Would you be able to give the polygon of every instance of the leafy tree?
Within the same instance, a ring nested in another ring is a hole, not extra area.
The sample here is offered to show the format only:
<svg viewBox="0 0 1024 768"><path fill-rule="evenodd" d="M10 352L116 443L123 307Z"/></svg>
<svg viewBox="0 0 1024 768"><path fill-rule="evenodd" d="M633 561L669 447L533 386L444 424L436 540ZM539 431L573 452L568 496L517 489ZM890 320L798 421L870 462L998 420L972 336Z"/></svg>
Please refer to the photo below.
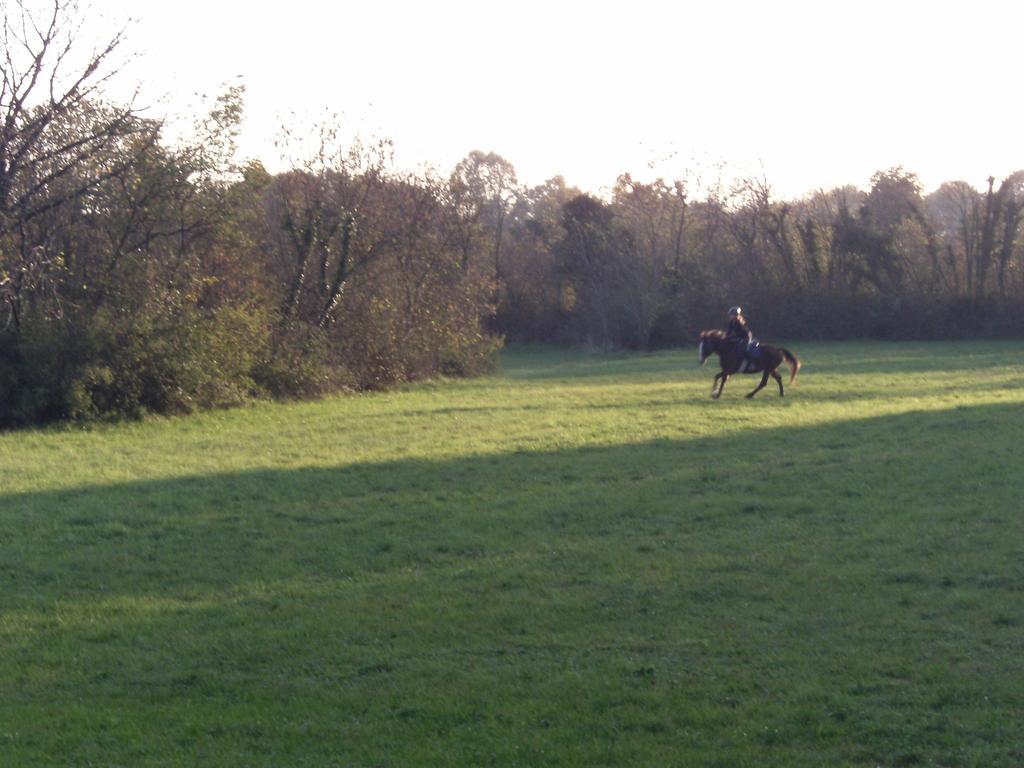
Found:
<svg viewBox="0 0 1024 768"><path fill-rule="evenodd" d="M498 154L475 150L457 164L451 176L450 185L451 200L464 225L462 242L464 264L468 264L474 237L482 237L490 241L491 259L496 286L502 279L501 255L506 220L520 194L516 173L512 164Z"/></svg>

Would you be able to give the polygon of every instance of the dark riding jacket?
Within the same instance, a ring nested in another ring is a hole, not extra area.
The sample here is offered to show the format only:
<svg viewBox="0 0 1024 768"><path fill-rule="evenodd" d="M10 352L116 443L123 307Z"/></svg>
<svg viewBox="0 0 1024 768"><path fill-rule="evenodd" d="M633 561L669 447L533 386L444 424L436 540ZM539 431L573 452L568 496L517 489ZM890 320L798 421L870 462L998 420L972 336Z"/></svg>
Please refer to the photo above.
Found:
<svg viewBox="0 0 1024 768"><path fill-rule="evenodd" d="M753 336L752 332L747 326L743 318L731 318L727 328L727 338L736 341L742 341L748 344L753 340Z"/></svg>

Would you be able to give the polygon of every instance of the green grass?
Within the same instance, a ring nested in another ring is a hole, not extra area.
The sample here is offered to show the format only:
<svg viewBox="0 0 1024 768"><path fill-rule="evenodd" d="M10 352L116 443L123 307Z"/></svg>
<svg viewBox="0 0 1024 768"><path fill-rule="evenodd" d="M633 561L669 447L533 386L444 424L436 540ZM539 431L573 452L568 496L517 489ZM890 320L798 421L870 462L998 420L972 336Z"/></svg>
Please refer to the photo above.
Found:
<svg viewBox="0 0 1024 768"><path fill-rule="evenodd" d="M733 379L718 403L708 398L713 370L697 368L693 350L644 356L532 350L507 350L500 374L486 379L432 383L386 394L277 405L82 430L58 429L0 434L0 766L712 766L1018 766L1024 763L1024 452L1024 372L1018 343L792 345L806 366L781 402L771 387L747 402L754 378Z"/></svg>

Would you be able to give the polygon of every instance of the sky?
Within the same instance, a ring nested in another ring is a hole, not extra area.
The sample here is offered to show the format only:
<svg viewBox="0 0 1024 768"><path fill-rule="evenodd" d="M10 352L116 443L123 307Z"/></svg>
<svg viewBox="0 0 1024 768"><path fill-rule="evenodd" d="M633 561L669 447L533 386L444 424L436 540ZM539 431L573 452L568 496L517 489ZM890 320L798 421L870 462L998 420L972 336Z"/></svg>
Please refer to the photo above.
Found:
<svg viewBox="0 0 1024 768"><path fill-rule="evenodd" d="M971 2L739 0L616 3L520 0L513 2L295 0L259 3L229 0L93 0L87 23L88 35L108 33L130 20L125 49L137 54L120 77L118 88L140 85L142 102L153 116L192 115L228 83L246 86L246 114L240 152L277 170L281 157L273 142L285 125L300 133L335 115L347 133L394 140L397 164L406 169L429 167L446 174L473 149L496 152L514 164L521 182L534 186L555 175L592 192L606 191L624 171L640 179L689 177L696 184L752 176L766 179L777 197L789 198L846 184L867 188L872 173L899 165L917 174L926 190L959 178L981 188L989 174L999 178L1024 167L1024 100L1019 99L1024 4L976 0Z"/></svg>

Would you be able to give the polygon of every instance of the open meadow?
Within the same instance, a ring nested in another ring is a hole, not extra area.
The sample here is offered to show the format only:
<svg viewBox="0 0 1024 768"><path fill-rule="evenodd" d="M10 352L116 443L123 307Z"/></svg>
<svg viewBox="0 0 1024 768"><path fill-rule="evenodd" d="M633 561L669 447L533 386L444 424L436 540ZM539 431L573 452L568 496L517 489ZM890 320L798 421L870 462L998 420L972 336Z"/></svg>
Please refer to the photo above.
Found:
<svg viewBox="0 0 1024 768"><path fill-rule="evenodd" d="M5 766L857 766L1021 766L1024 762L1024 357L1020 343L957 343L793 343L805 367L783 401L772 384L749 402L756 377L733 378L717 403L708 398L715 361L699 369L694 349L645 355L511 348L493 377L413 385L397 391L96 427L0 433L0 765Z"/></svg>

